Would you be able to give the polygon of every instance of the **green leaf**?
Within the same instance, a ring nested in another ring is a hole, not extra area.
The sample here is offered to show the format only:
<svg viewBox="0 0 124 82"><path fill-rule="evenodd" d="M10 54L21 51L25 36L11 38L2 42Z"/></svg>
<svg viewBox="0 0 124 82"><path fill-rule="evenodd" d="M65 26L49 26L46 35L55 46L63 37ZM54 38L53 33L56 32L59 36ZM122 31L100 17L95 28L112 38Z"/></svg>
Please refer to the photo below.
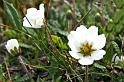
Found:
<svg viewBox="0 0 124 82"><path fill-rule="evenodd" d="M115 51L119 56L121 55L121 51L117 43L113 41L112 40L112 44Z"/></svg>
<svg viewBox="0 0 124 82"><path fill-rule="evenodd" d="M16 27L17 28L21 27L20 19L19 15L17 11L14 7L13 4L9 3L5 1L4 2L4 6L6 18L7 18L9 23L10 23L12 27Z"/></svg>
<svg viewBox="0 0 124 82"><path fill-rule="evenodd" d="M3 76L4 78L4 73L2 69L2 65L0 63L0 81L4 79Z"/></svg>
<svg viewBox="0 0 124 82"><path fill-rule="evenodd" d="M65 43L63 43L62 39L59 37L55 35L52 35L52 39L55 44L57 44L60 49L67 49L67 47Z"/></svg>
<svg viewBox="0 0 124 82"><path fill-rule="evenodd" d="M112 62L113 52L113 47L111 43L107 43L106 48L106 54L103 59L104 63L106 64L110 64Z"/></svg>
<svg viewBox="0 0 124 82"><path fill-rule="evenodd" d="M61 82L62 76L59 76L56 80L56 82Z"/></svg>
<svg viewBox="0 0 124 82"><path fill-rule="evenodd" d="M106 67L101 65L97 63L92 64L94 65L94 67L98 68L103 70L107 68Z"/></svg>
<svg viewBox="0 0 124 82"><path fill-rule="evenodd" d="M30 45L22 43L19 43L20 46L26 48L32 48L33 50L34 47Z"/></svg>
<svg viewBox="0 0 124 82"><path fill-rule="evenodd" d="M42 65L34 65L36 66L31 65L34 67L38 69L41 69L47 71L47 69Z"/></svg>

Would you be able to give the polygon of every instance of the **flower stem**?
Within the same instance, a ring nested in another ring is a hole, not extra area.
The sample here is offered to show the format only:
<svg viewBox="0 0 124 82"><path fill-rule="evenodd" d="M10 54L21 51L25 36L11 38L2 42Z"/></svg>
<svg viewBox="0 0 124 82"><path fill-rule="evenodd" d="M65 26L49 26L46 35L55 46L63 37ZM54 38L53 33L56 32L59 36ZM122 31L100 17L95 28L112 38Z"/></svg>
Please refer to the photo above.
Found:
<svg viewBox="0 0 124 82"><path fill-rule="evenodd" d="M13 82L12 81L11 75L6 61L5 59L5 65L7 73L9 78L9 82Z"/></svg>
<svg viewBox="0 0 124 82"><path fill-rule="evenodd" d="M85 65L85 82L88 82L88 65Z"/></svg>
<svg viewBox="0 0 124 82"><path fill-rule="evenodd" d="M28 70L23 61L21 56L18 57L20 63L21 63L22 66L24 70L27 74L29 74Z"/></svg>

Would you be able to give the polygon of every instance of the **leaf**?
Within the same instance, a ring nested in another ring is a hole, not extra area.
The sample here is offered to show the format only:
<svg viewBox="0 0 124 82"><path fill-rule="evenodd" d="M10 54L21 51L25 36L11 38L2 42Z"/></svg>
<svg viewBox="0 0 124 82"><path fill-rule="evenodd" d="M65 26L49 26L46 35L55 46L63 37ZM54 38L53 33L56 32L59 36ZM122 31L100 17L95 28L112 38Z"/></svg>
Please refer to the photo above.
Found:
<svg viewBox="0 0 124 82"><path fill-rule="evenodd" d="M2 69L2 65L0 64L0 82L1 82L1 80L3 80L5 76L4 77L4 73Z"/></svg>
<svg viewBox="0 0 124 82"><path fill-rule="evenodd" d="M65 43L64 44L61 38L62 37L55 36L57 35L52 35L52 39L55 44L57 44L60 49L67 49L67 47Z"/></svg>
<svg viewBox="0 0 124 82"><path fill-rule="evenodd" d="M56 82L61 82L62 76L59 76L56 80Z"/></svg>
<svg viewBox="0 0 124 82"><path fill-rule="evenodd" d="M103 59L103 60L105 64L110 64L112 62L113 52L113 47L111 43L108 43L106 47L106 54Z"/></svg>
<svg viewBox="0 0 124 82"><path fill-rule="evenodd" d="M49 26L52 30L53 31L57 33L59 33L65 36L69 35L68 34L68 32L60 29L61 26L57 21L53 20L55 21L51 20L50 19L51 24L50 22ZM52 26L51 27L51 25L52 25ZM54 28L53 29L53 27L54 27Z"/></svg>
<svg viewBox="0 0 124 82"><path fill-rule="evenodd" d="M19 15L17 11L13 5L14 4L9 3L5 1L4 2L4 6L6 18L7 18L9 23L14 27L18 28L21 27L20 19Z"/></svg>
<svg viewBox="0 0 124 82"><path fill-rule="evenodd" d="M33 50L34 47L30 45L22 43L19 43L21 47L28 48L32 48Z"/></svg>
<svg viewBox="0 0 124 82"><path fill-rule="evenodd" d="M121 51L117 43L113 41L112 40L112 44L115 51L119 56L121 55Z"/></svg>
<svg viewBox="0 0 124 82"><path fill-rule="evenodd" d="M41 69L47 71L47 69L42 65L34 65L36 66L31 65L34 67L38 69Z"/></svg>
<svg viewBox="0 0 124 82"><path fill-rule="evenodd" d="M94 65L94 67L98 68L103 70L107 68L106 67L101 65L97 63L92 64Z"/></svg>

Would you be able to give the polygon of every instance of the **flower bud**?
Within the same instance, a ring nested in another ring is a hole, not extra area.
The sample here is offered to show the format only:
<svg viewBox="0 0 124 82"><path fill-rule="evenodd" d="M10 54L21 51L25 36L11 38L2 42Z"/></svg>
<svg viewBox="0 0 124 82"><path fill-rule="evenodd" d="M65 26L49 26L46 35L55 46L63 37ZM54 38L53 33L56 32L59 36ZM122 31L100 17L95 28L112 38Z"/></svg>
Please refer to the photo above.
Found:
<svg viewBox="0 0 124 82"><path fill-rule="evenodd" d="M18 54L20 52L19 45L18 41L15 39L11 39L9 40L8 40L6 45L5 46L9 53L12 54Z"/></svg>
<svg viewBox="0 0 124 82"><path fill-rule="evenodd" d="M68 10L67 13L67 19L71 20L72 18L72 14L71 10Z"/></svg>

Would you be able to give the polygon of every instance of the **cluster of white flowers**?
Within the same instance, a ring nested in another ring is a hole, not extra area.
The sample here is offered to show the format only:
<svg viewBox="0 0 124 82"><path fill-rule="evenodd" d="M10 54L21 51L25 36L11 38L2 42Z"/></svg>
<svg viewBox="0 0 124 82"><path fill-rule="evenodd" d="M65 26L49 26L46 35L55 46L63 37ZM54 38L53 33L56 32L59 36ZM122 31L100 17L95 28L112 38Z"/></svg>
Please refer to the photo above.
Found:
<svg viewBox="0 0 124 82"><path fill-rule="evenodd" d="M38 11L36 8L31 8L27 9L27 13L25 17L23 19L23 26L27 27L36 28L41 28L42 25L44 25L44 4L40 4L39 9ZM15 39L11 39L9 40L8 40L6 45L5 46L9 53L12 54L13 54L12 51L16 53L18 52L15 50L19 50L19 44L17 40Z"/></svg>
<svg viewBox="0 0 124 82"><path fill-rule="evenodd" d="M36 28L41 28L42 25L44 25L44 4L40 4L39 9L38 11L36 8L31 8L27 9L27 12L26 17L23 18L24 22L23 20L23 26L27 27Z"/></svg>
<svg viewBox="0 0 124 82"><path fill-rule="evenodd" d="M81 25L82 26L77 27L76 31L71 31L69 35L67 36L69 41L68 44L71 49L71 51L69 51L70 55L76 59L78 59L78 62L83 65L88 65L92 64L94 60L98 60L102 59L106 52L102 49L105 45L106 41L106 38L104 34L98 35L98 28L95 26L91 26L88 30L85 26ZM27 13L25 17L23 19L23 26L28 27L37 28L41 28L42 25L44 25L44 4L40 4L39 9L38 11L36 8L31 8L27 9ZM15 46L18 50L19 46L18 41L16 39L12 39L8 41L6 47L9 53L10 52L11 54L11 50L14 50Z"/></svg>
<svg viewBox="0 0 124 82"><path fill-rule="evenodd" d="M104 34L98 35L98 28L95 26L91 26L88 30L85 26L81 25L80 27L77 27L76 31L71 31L69 35L68 36L68 40L69 40L68 44L71 49L71 51L69 51L70 55L76 59L80 60L78 62L83 65L88 65L92 64L94 60L99 60L103 58L103 54L104 56L106 52L102 49L105 45L106 41L106 38Z"/></svg>

